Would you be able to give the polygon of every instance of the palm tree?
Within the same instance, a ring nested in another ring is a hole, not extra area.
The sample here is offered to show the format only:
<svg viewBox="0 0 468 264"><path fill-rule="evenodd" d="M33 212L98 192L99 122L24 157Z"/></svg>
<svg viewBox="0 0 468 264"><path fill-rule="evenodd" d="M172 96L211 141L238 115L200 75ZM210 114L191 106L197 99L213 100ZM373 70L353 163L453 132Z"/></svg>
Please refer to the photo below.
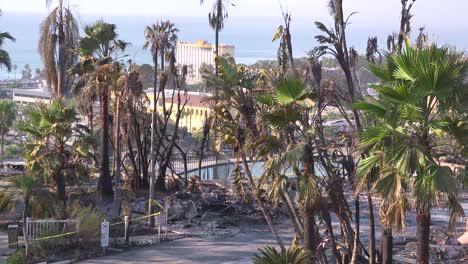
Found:
<svg viewBox="0 0 468 264"><path fill-rule="evenodd" d="M22 216L22 220L23 236L25 247L25 255L27 258L29 251L29 243L27 239L27 227L26 222L28 209L32 194L33 187L35 183L35 181L33 177L29 175L25 175L21 176L15 177L11 180L13 185L19 192L23 199L24 205Z"/></svg>
<svg viewBox="0 0 468 264"><path fill-rule="evenodd" d="M382 85L374 87L378 94L378 99L369 99L365 102L359 103L357 107L368 113L386 118L381 118L376 126L370 127L363 132L362 145L367 148L378 147L362 166L369 168L380 167L384 172L387 164L395 169L382 175L376 186L383 190L391 191L398 194L406 184L411 188L411 194L417 214L417 238L418 242L417 255L418 263L424 264L429 263L429 244L431 208L445 197L450 205L451 221L462 215L463 211L457 201L457 182L450 168L440 165L436 157L440 155L440 150L437 146L438 139L452 135L453 122L449 115L460 106L466 104L461 85L466 75L468 64L461 54L447 47L438 47L433 45L419 49L412 47L407 39L405 49L396 52L387 59L387 64L381 69L376 66L371 68L374 73L382 79ZM395 203L390 199L389 205Z"/></svg>
<svg viewBox="0 0 468 264"><path fill-rule="evenodd" d="M15 41L15 39L10 33L6 32L0 32L0 67L5 66L8 72L11 71L12 67L11 59L7 51L6 51L2 49L2 45L4 44L5 40L8 40ZM0 17L2 14L0 9L0 11Z"/></svg>
<svg viewBox="0 0 468 264"><path fill-rule="evenodd" d="M273 222L271 213L263 201L257 184L252 176L246 155L246 141L258 138L260 134L256 125L256 113L255 102L253 94L253 77L239 67L231 64L223 57L216 58L219 69L219 75L211 73L204 76L207 83L215 86L220 89L220 93L207 99L216 103L213 110L220 123L216 127L216 131L221 134L215 145L220 145L221 136L232 138L232 142L224 142L227 144L231 144L237 151L242 164L255 200L259 206L272 233L281 249L285 248Z"/></svg>
<svg viewBox="0 0 468 264"><path fill-rule="evenodd" d="M313 94L309 91L301 80L295 77L288 77L285 79L281 80L275 92L260 98L261 103L269 109L269 110L262 113L262 118L276 134L284 136L288 144L285 150L274 154L264 165L265 171L262 177L266 178L271 178L275 186L277 181L284 177L285 171L292 168L296 175L297 179L297 186L299 193L297 200L302 210L303 235L304 247L310 254L309 259L311 263L316 263L317 259L317 247L318 241L315 216L318 215L322 199L318 183L314 157L315 148L314 143L315 135L310 132L313 124L310 121L309 114L315 105L313 101ZM298 164L302 164L302 170L300 170Z"/></svg>
<svg viewBox="0 0 468 264"><path fill-rule="evenodd" d="M44 64L45 74L46 80L51 87L55 96L64 96L70 84L66 74L67 69L70 69L74 63L75 56L73 52L75 48L79 35L79 25L70 7L64 5L63 0L59 0L58 6L53 8L51 12L42 23L40 29L40 37L38 45L38 50ZM46 0L47 7L51 6L52 0Z"/></svg>
<svg viewBox="0 0 468 264"><path fill-rule="evenodd" d="M96 90L99 94L101 123L101 157L100 162L101 172L98 184L98 196L100 199L113 197L112 181L109 168L109 112L108 108L109 92L109 87L114 79L115 75L120 71L109 64L118 57L119 53L125 50L127 43L119 39L116 30L116 25L107 23L102 20L98 20L92 25L86 26L84 31L86 35L79 42L79 53L82 57L82 64L89 64L92 78L90 78L88 88ZM88 94L93 95L92 90Z"/></svg>
<svg viewBox="0 0 468 264"><path fill-rule="evenodd" d="M219 57L219 34L222 29L223 31L225 21L228 17L228 10L229 6L234 6L231 0L214 0L213 4L212 9L208 15L208 19L210 27L215 31L215 57ZM215 60L215 69L216 75L218 72L218 68ZM200 0L200 3L202 6L205 0Z"/></svg>
<svg viewBox="0 0 468 264"><path fill-rule="evenodd" d="M78 126L74 127L74 123L78 121L76 112L73 107L67 104L60 97L55 99L49 104L42 103L37 105L37 108L28 112L29 119L20 129L28 134L29 140L25 147L25 158L27 171L33 176L48 184L51 178L56 189L57 199L66 205L66 196L65 189L67 181L73 183L82 177L87 176L87 169L84 163L90 155L88 148L89 139L87 134Z"/></svg>
<svg viewBox="0 0 468 264"><path fill-rule="evenodd" d="M156 178L156 173L155 168L157 156L155 153L159 153L160 144L156 148L156 133L157 121L158 93L157 89L158 79L158 56L160 56L161 64L161 69L164 70L164 59L175 49L175 45L177 41L177 36L178 30L172 22L168 21L160 21L155 24L146 27L145 32L146 40L144 44L145 49L150 48L154 65L153 92L153 104L151 126L151 139L150 162L149 206L149 215L154 212L153 202L154 198L154 186ZM164 91L159 91L162 96L162 102L163 112L166 113L166 103ZM164 181L159 180L159 188L164 190ZM154 226L154 218L149 218L150 226ZM162 85L160 89L165 89Z"/></svg>
<svg viewBox="0 0 468 264"><path fill-rule="evenodd" d="M0 100L0 135L1 139L0 152L0 163L4 162L3 161L4 149L4 139L6 134L10 129L13 125L13 123L15 119L15 103L10 101L4 100Z"/></svg>

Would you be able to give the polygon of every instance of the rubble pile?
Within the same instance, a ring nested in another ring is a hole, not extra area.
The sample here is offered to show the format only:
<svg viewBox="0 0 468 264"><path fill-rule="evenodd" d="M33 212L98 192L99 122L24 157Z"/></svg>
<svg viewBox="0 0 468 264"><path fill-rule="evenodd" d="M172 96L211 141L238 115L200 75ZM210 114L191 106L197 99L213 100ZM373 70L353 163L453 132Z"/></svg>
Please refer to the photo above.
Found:
<svg viewBox="0 0 468 264"><path fill-rule="evenodd" d="M263 216L259 208L253 199L251 193L247 193L247 197L242 197L233 190L212 182L197 182L195 186L189 186L188 191L179 191L166 198L166 206L168 209L168 218L171 230L182 233L188 236L216 237L217 238L232 236L240 232L242 226L248 224L256 225L265 223ZM274 211L275 221L281 221L285 219L287 212L281 205L276 208L270 208ZM246 198L250 202L245 202Z"/></svg>
<svg viewBox="0 0 468 264"><path fill-rule="evenodd" d="M468 262L468 245L463 245L458 241L456 237L450 234L450 232L446 232L444 228L432 226L431 229L431 239L430 250L431 256L430 263L446 263L451 264L460 263L464 263ZM404 247L397 251L397 260L399 256L400 256L406 259L410 259L415 260L416 258L417 246L417 242L412 241L405 244Z"/></svg>

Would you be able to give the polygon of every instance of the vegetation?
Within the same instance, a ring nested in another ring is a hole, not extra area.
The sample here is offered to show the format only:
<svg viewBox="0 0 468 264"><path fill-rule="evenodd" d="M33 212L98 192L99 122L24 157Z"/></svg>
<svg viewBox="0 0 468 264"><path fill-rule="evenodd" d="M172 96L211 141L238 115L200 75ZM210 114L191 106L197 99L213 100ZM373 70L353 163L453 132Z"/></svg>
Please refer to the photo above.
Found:
<svg viewBox="0 0 468 264"><path fill-rule="evenodd" d="M430 44L422 28L413 44L410 38L413 0L401 0L399 33L388 35L386 50L381 50L377 37L368 37L365 53L359 54L348 41L348 29L353 13L346 18L343 0L327 0L333 24L316 21L318 45L309 51L306 58L294 58L292 36L292 13L282 10L282 22L271 39L279 42L276 61L258 61L252 65L239 65L232 57L219 54L219 35L227 20L231 0L214 0L209 16L209 25L215 32L215 64L202 66L203 83L187 87L186 78L191 75L190 65L179 65L175 56L179 30L170 20L158 21L144 28L144 49L149 49L153 65L137 65L134 60L123 61L128 43L119 37L116 25L99 20L83 29L84 34L80 39L76 15L66 1L59 0L41 25L39 51L45 67L44 76L53 89L54 99L47 103L38 103L27 111L19 130L28 136L25 144L6 144L5 138L15 122L16 107L11 101L0 100L1 162L6 157L24 153L26 168L25 175L13 178L12 183L25 204L22 214L23 224L28 216L78 219L80 228L73 242L77 247L90 249L99 235L101 220L135 213L131 199L142 200L147 215L154 214L157 198L165 198L178 190L173 197L192 196L200 179L194 176L189 179L174 168L174 159L182 162L187 176L187 154L195 154L200 170L206 152L218 153L225 148L231 150L227 158L236 161L233 183L243 206L252 205L261 214L273 235L278 248L267 246L252 258L254 263L393 263L393 233L404 231L410 207L416 211L417 263L430 263L430 240L431 208L447 205L452 227L463 215L463 208L458 199L459 190L468 182L467 58L454 48ZM191 113L189 89L214 91L202 101L211 106L211 112L199 110L204 122L202 129L186 138L201 140L197 150L188 151L182 120ZM277 219L278 208L284 209L293 230L294 240L290 248L280 235ZM16 70L6 52L0 49L0 66ZM6 209L13 195L0 190L0 209ZM253 177L252 161L264 164L261 178ZM362 238L362 214L368 215L368 241ZM28 64L22 72L22 80L33 79ZM14 40L9 33L0 33L0 48L5 40ZM18 252L7 261L22 263ZM149 228L154 228L156 218L148 216ZM376 229L379 224L382 228L381 238L377 240ZM152 100L143 89L152 87ZM31 249L26 245L25 256L30 257ZM328 121L336 121L340 125L332 126ZM41 70L36 70L35 75L41 77ZM375 216L376 201L380 202Z"/></svg>
<svg viewBox="0 0 468 264"><path fill-rule="evenodd" d="M24 208L22 214L22 222L25 223L28 216L28 211L35 182L33 177L28 175L23 175L25 176L19 176L15 178L11 179L14 186L19 192L23 199L24 204ZM27 228L26 224L22 224L23 230L23 241L25 241L25 256L28 256L29 250L29 245L28 241L26 228Z"/></svg>
<svg viewBox="0 0 468 264"><path fill-rule="evenodd" d="M260 249L260 255L255 255L253 258L253 264L281 264L285 263L294 264L299 264L307 262L308 255L299 247L292 247L282 251L278 252L274 247L267 246L263 249Z"/></svg>
<svg viewBox="0 0 468 264"><path fill-rule="evenodd" d="M4 100L0 100L0 141L1 139L0 146L0 163L3 162L4 156L5 135L9 132L12 127L15 120L15 104L12 102Z"/></svg>
<svg viewBox="0 0 468 264"><path fill-rule="evenodd" d="M20 129L28 135L29 140L25 146L25 158L27 171L41 182L47 185L52 183L56 191L57 199L66 205L66 195L65 191L66 183L74 183L88 176L88 170L85 162L86 162L90 155L88 146L88 135L86 130L81 126L75 126L74 124L77 120L77 113L72 106L64 102L62 98L56 98L49 104L42 103L38 104L36 109L29 111L29 120Z"/></svg>
<svg viewBox="0 0 468 264"><path fill-rule="evenodd" d="M89 99L88 103L91 103L93 98L98 94L100 105L101 129L101 135L100 139L101 143L100 171L100 175L98 187L98 195L100 199L109 199L113 194L112 182L109 167L109 94L115 87L120 76L121 66L116 62L112 62L117 59L120 52L124 51L128 43L118 39L118 35L116 29L116 25L107 23L101 20L97 20L93 25L85 27L85 36L79 42L79 52L82 58L80 65L82 69L80 72L87 82L87 89L86 93ZM93 112L92 108L92 103L87 107L89 115ZM94 118L90 116L90 122ZM92 71L91 75L88 71Z"/></svg>
<svg viewBox="0 0 468 264"><path fill-rule="evenodd" d="M403 216L406 204L406 189L410 189L412 203L417 211L418 263L429 263L430 209L446 197L449 204L452 225L463 214L463 210L457 200L457 181L451 167L440 166L439 158L445 154L437 145L439 140L453 135L452 133L467 133L466 127L459 126L459 121L451 117L463 100L461 92L468 64L461 54L446 47L438 47L433 45L419 49L412 46L407 39L405 49L397 52L387 58L387 64L381 68L373 66L373 73L382 78L382 85L374 87L378 94L378 99L370 98L366 101L356 104L356 108L360 109L376 118L377 125L368 127L361 135L361 148L373 150L373 154L360 163L361 182L367 182L366 176L375 177L373 170L379 170L381 175L375 180L375 188L387 199L386 203L391 204L395 201L404 208L391 208L387 215L392 218L385 221L401 227L403 218L396 222L394 218Z"/></svg>
<svg viewBox="0 0 468 264"><path fill-rule="evenodd" d="M0 32L0 67L4 67L9 71L11 71L13 67L10 56L9 56L8 52L2 49L3 44L5 41L6 40L15 41L15 39L10 33L6 32ZM0 17L2 14L2 12L0 8Z"/></svg>

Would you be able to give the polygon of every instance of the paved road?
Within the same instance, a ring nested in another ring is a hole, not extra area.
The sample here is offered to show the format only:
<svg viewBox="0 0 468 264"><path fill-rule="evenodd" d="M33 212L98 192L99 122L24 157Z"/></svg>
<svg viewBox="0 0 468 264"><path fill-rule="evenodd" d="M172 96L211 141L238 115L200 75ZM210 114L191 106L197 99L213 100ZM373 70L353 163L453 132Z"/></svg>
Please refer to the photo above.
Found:
<svg viewBox="0 0 468 264"><path fill-rule="evenodd" d="M116 255L84 261L78 263L85 264L111 264L134 263L138 264L143 263L161 263L180 264L184 263L203 264L216 264L220 263L229 264L238 264L251 263L252 257L260 248L268 244L273 245L274 241L268 229L263 229L259 230L250 230L246 232L238 234L234 237L227 239L220 240L203 238L184 238L168 242L164 242L160 245L126 252ZM285 232L284 237L284 243L291 241L291 237L287 237Z"/></svg>

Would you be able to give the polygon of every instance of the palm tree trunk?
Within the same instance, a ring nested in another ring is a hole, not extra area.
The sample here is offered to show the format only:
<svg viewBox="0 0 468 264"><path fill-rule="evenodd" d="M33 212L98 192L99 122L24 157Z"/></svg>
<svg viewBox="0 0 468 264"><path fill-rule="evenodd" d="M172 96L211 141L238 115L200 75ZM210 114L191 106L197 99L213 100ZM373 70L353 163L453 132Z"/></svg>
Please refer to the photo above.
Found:
<svg viewBox="0 0 468 264"><path fill-rule="evenodd" d="M101 132L101 146L102 144L101 153L101 157L100 166L101 172L98 184L98 190L99 200L107 199L113 196L112 180L110 176L109 163L109 134L108 130L109 128L108 115L109 117L108 108L108 87L105 85L103 85L101 90L100 99L101 121L102 125Z"/></svg>
<svg viewBox="0 0 468 264"><path fill-rule="evenodd" d="M220 30L218 26L216 26L215 33L215 58L216 58L218 58L219 54L219 32ZM215 75L218 76L218 64L216 59L215 60ZM215 96L218 96L218 87L215 87ZM218 20L219 22L219 17Z"/></svg>
<svg viewBox="0 0 468 264"><path fill-rule="evenodd" d="M280 194L280 196L283 202L286 206L290 220L292 223L297 235L299 238L303 238L303 235L304 231L302 227L302 223L300 221L293 203L292 202L288 192L284 189Z"/></svg>
<svg viewBox="0 0 468 264"><path fill-rule="evenodd" d="M200 180L202 176L201 173L202 162L204 157L204 150L207 139L208 135L209 137L210 125L210 118L206 117L204 126L203 131L203 136L201 144L200 153L200 157L198 167L198 175L200 178Z"/></svg>
<svg viewBox="0 0 468 264"><path fill-rule="evenodd" d="M317 256L316 252L318 240L316 236L317 231L315 227L315 214L314 209L309 204L313 201L308 200L303 202L302 200L304 209L303 208L304 240L304 246L310 253L309 263L315 264L317 260ZM313 147L312 149L311 145L309 141L305 148L303 160L304 166L304 174L305 175L301 176L306 178L306 184L313 184L314 180L315 172L315 165ZM314 199L314 197L309 197L309 199Z"/></svg>
<svg viewBox="0 0 468 264"><path fill-rule="evenodd" d="M29 206L29 197L26 196L24 202L24 208L22 214L22 218L23 226L22 224L23 234L23 238L25 246L25 257L28 257L29 253L29 243L27 235L27 209Z"/></svg>
<svg viewBox="0 0 468 264"><path fill-rule="evenodd" d="M95 100L90 99L90 101L88 104L87 109L88 119L89 133L93 138L94 136L94 116L93 101ZM93 161L92 161L94 166L96 166L98 162L97 160L96 153L96 148L95 144L92 144L91 146L92 150Z"/></svg>
<svg viewBox="0 0 468 264"><path fill-rule="evenodd" d="M114 178L115 180L114 203L114 216L120 216L121 198L122 200L121 193L121 183L120 185L121 177L121 153L120 130L120 100L119 96L116 96L116 105L115 136L114 134L115 142L115 151L114 155L115 163L115 174Z"/></svg>
<svg viewBox="0 0 468 264"><path fill-rule="evenodd" d="M304 248L309 251L310 255L310 258L308 263L313 264L315 264L317 260L316 252L317 246L316 248L317 242L315 238L316 235L315 235L317 231L315 225L315 215L313 211L310 207L306 205L304 209L303 215L304 227Z"/></svg>
<svg viewBox="0 0 468 264"><path fill-rule="evenodd" d="M373 206L372 197L370 191L369 193L368 191L367 196L369 211L370 238L369 241L369 264L375 264L376 257L375 254L375 221L374 217Z"/></svg>
<svg viewBox="0 0 468 264"><path fill-rule="evenodd" d="M332 257L333 255L335 259L335 263L338 264L340 263L340 255L338 254L335 239L333 229L330 212L329 211L327 206L324 206L323 215L325 223L329 232L330 241L332 253Z"/></svg>
<svg viewBox="0 0 468 264"><path fill-rule="evenodd" d="M59 201L62 201L63 205L66 206L66 200L65 181L63 173L62 175L63 171L64 170L60 170L57 174L56 172L55 178L54 176L55 179L57 191L57 197Z"/></svg>
<svg viewBox="0 0 468 264"><path fill-rule="evenodd" d="M382 264L392 264L393 262L393 241L392 228L386 227L384 227L382 232L381 249L382 260Z"/></svg>
<svg viewBox="0 0 468 264"><path fill-rule="evenodd" d="M4 139L5 135L2 131L1 133L1 145L0 149L1 147L0 152L0 164L4 163L3 162L4 156Z"/></svg>
<svg viewBox="0 0 468 264"><path fill-rule="evenodd" d="M431 220L431 216L429 210L418 210L417 221L417 235L416 233L417 241L417 264L429 264L430 255L429 248L430 230Z"/></svg>
<svg viewBox="0 0 468 264"><path fill-rule="evenodd" d="M273 223L271 214L265 206L265 205L261 199L260 194L253 179L250 169L248 165L246 156L240 143L238 142L237 141L238 150L242 160L244 167L245 172L247 176L249 184L256 201L259 206L270 229L276 241L282 250L286 250L285 249L284 245Z"/></svg>
<svg viewBox="0 0 468 264"><path fill-rule="evenodd" d="M350 264L357 264L358 262L359 248L359 240L360 220L360 214L359 193L355 198L355 228L354 239L352 256Z"/></svg>
<svg viewBox="0 0 468 264"><path fill-rule="evenodd" d="M148 214L154 214L154 209L153 200L155 199L155 195L154 191L156 176L155 167L157 155L155 157L155 147L156 141L155 143L157 120L157 116L156 118L158 104L156 99L157 97L157 81L158 73L157 69L158 63L157 52L156 50L156 54L153 54L154 56L153 60L155 69L154 75L153 86L153 108L151 122L151 134L150 157L150 176L149 191ZM155 222L154 217L149 217L149 226L154 228Z"/></svg>
<svg viewBox="0 0 468 264"><path fill-rule="evenodd" d="M90 99L90 103L89 101L87 109L88 113L88 123L91 136L92 135L94 134L93 132L94 128L94 124L93 119L94 121L93 105L93 101L94 100Z"/></svg>

